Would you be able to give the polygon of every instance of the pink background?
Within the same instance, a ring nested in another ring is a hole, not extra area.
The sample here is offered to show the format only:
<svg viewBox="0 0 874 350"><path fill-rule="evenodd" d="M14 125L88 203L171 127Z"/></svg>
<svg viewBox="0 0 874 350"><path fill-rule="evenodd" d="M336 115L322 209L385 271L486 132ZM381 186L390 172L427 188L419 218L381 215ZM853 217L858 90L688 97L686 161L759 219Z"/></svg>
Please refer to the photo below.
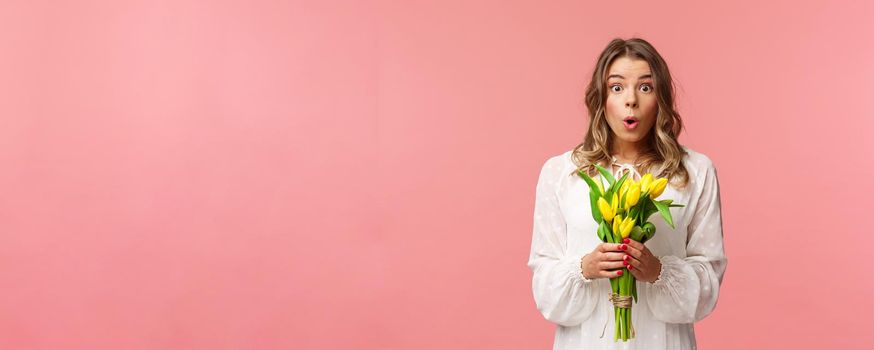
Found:
<svg viewBox="0 0 874 350"><path fill-rule="evenodd" d="M871 224L874 167L871 94L874 89L874 6L864 1L699 2L461 1L138 1L5 1L0 4L0 286L0 349L551 349L553 325L544 320L534 305L528 267L535 182L543 161L580 143L586 126L582 92L598 54L612 37L641 36L654 44L668 62L679 85L679 109L688 127L680 142L713 158L720 175L728 268L716 312L695 326L702 349L866 347L872 342Z"/></svg>

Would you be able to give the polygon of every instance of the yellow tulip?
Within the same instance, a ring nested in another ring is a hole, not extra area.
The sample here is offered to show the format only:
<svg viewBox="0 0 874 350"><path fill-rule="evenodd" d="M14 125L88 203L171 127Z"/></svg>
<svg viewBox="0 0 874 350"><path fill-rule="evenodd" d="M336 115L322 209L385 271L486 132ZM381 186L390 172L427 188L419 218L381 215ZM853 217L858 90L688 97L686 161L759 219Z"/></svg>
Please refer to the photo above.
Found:
<svg viewBox="0 0 874 350"><path fill-rule="evenodd" d="M668 182L666 178L660 178L656 180L651 184L650 195L651 199L655 199L662 194Z"/></svg>
<svg viewBox="0 0 874 350"><path fill-rule="evenodd" d="M622 218L621 215L616 215L613 221L613 222L612 226L614 235L620 235L621 231Z"/></svg>
<svg viewBox="0 0 874 350"><path fill-rule="evenodd" d="M614 214L618 212L619 206L619 198L617 194L613 192L611 204L611 208Z"/></svg>
<svg viewBox="0 0 874 350"><path fill-rule="evenodd" d="M623 220L619 226L619 233L622 238L627 238L630 234L634 226L634 219L630 217L628 217ZM615 227L615 222L614 225Z"/></svg>
<svg viewBox="0 0 874 350"><path fill-rule="evenodd" d="M602 217L607 221L610 222L615 214L612 210L610 205L608 201L603 198L605 197L598 197L597 205Z"/></svg>
<svg viewBox="0 0 874 350"><path fill-rule="evenodd" d="M623 197L626 192L631 184L632 180L628 179L627 178L620 188L619 195L620 193L620 197Z"/></svg>
<svg viewBox="0 0 874 350"><path fill-rule="evenodd" d="M621 199L620 204L620 208L624 202L625 194L625 193L627 190L627 181L623 183L623 184L619 189L618 193L618 197Z"/></svg>
<svg viewBox="0 0 874 350"><path fill-rule="evenodd" d="M647 174L643 176L640 182L641 188L641 193L647 193L650 188L650 186L653 181L653 177L651 173L647 173Z"/></svg>
<svg viewBox="0 0 874 350"><path fill-rule="evenodd" d="M640 186L634 183L628 190L626 194L625 201L625 211L629 210L632 206L636 205L639 201L640 196L641 192L640 190Z"/></svg>

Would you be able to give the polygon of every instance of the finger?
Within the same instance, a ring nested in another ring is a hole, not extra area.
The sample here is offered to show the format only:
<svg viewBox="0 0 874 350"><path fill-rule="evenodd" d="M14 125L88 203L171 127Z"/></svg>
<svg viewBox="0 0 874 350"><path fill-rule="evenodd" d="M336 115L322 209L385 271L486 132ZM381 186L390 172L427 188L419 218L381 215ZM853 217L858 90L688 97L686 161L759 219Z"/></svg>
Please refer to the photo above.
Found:
<svg viewBox="0 0 874 350"><path fill-rule="evenodd" d="M644 252L648 250L648 248L642 243L638 241L633 240L629 238L625 240L627 240L628 247L629 246L639 251Z"/></svg>
<svg viewBox="0 0 874 350"><path fill-rule="evenodd" d="M601 255L603 261L622 261L624 257L628 255L623 251L621 252L613 252L605 253Z"/></svg>
<svg viewBox="0 0 874 350"><path fill-rule="evenodd" d="M623 244L607 243L603 243L598 246L600 252L604 253L611 252L620 252L624 251L619 247Z"/></svg>
<svg viewBox="0 0 874 350"><path fill-rule="evenodd" d="M639 250L643 250L643 249L645 246L641 242L634 240L629 237L630 238L627 238L623 239L623 243L625 243L629 245L630 246L634 247Z"/></svg>
<svg viewBox="0 0 874 350"><path fill-rule="evenodd" d="M632 269L636 269L635 270L639 269L642 265L642 262L638 259L637 259L630 255L626 255L623 261L627 263L628 264L624 266L628 266Z"/></svg>
<svg viewBox="0 0 874 350"><path fill-rule="evenodd" d="M640 259L643 255L642 251L637 248L634 247L629 244L624 245L626 246L625 252L629 255L633 256L632 257Z"/></svg>
<svg viewBox="0 0 874 350"><path fill-rule="evenodd" d="M619 248L619 244L611 243L602 243L600 244L599 244L597 249L599 253L604 254L612 252L622 252L623 250Z"/></svg>
<svg viewBox="0 0 874 350"><path fill-rule="evenodd" d="M608 278L614 278L621 277L624 272L623 269L618 269L614 270L603 270L604 274L603 273L603 277Z"/></svg>
<svg viewBox="0 0 874 350"><path fill-rule="evenodd" d="M618 271L622 271L624 268L621 261L619 262L603 262L596 264L597 270L597 275L604 278L612 278L620 276Z"/></svg>
<svg viewBox="0 0 874 350"><path fill-rule="evenodd" d="M626 267L625 262L620 260L621 261L605 261L601 262L597 265L600 270L606 270L611 273L610 269L611 270L620 270ZM615 275L615 271L611 271L613 272Z"/></svg>

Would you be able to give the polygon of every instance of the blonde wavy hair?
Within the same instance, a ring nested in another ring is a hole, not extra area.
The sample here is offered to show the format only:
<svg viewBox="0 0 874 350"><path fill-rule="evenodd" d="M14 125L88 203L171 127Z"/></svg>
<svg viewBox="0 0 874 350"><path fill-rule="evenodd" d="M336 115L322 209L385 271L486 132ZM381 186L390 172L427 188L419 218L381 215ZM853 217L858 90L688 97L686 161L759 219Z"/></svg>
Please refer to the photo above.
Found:
<svg viewBox="0 0 874 350"><path fill-rule="evenodd" d="M606 77L610 66L616 58L624 57L646 60L651 70L658 107L657 119L654 126L647 136L647 149L642 152L635 167L642 174L651 173L655 176L668 178L672 187L683 188L688 184L689 176L682 160L687 153L677 141L683 128L683 122L674 105L675 92L674 84L666 63L651 44L641 38L633 38L626 40L616 38L611 41L600 55L585 94L585 101L588 109L589 125L584 141L573 149L572 159L577 168L572 174L582 171L593 177L598 173L594 163L610 169L612 162L611 151L615 136L606 121L605 106L607 96Z"/></svg>

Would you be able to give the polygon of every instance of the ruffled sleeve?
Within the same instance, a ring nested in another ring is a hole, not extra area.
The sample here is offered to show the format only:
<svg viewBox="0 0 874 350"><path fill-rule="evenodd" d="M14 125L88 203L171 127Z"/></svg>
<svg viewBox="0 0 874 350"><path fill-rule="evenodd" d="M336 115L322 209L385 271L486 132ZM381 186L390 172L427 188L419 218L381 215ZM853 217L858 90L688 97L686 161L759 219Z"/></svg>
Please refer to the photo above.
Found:
<svg viewBox="0 0 874 350"><path fill-rule="evenodd" d="M722 280L727 264L727 259L724 254L720 197L716 168L708 158L704 167L702 188L694 214L688 226L686 250L687 254L685 258L669 255L658 257L662 264L662 269L659 277L650 287L647 302L655 318L667 323L692 323L703 319L713 311L716 305Z"/></svg>
<svg viewBox="0 0 874 350"><path fill-rule="evenodd" d="M583 277L581 267L581 255L567 253L567 226L559 207L557 192L559 181L564 172L563 160L557 156L546 161L541 170L536 189L536 194L532 243L527 266L533 271L533 294L537 308L548 321L564 326L580 325L593 311L597 303L597 290L595 281Z"/></svg>

